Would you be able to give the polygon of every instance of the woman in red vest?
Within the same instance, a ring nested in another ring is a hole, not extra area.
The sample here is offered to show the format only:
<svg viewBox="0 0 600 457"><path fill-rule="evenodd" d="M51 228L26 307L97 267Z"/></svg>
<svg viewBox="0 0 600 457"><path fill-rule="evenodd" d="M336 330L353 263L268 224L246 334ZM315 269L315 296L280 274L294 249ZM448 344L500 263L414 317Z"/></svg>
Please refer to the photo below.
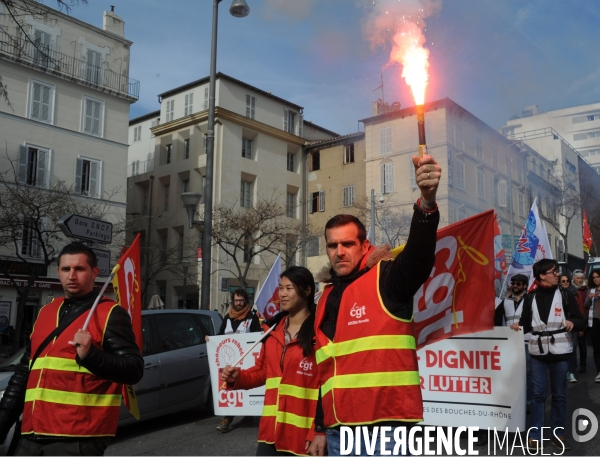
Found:
<svg viewBox="0 0 600 457"><path fill-rule="evenodd" d="M294 266L282 273L279 287L280 313L264 324L265 330L274 325L277 325L263 343L257 365L247 370L227 366L222 373L222 380L227 381L231 390L250 389L266 384L263 414L260 422L257 455L305 455L314 436L314 420L319 389L314 352L314 305L315 284L312 274L306 268Z"/></svg>

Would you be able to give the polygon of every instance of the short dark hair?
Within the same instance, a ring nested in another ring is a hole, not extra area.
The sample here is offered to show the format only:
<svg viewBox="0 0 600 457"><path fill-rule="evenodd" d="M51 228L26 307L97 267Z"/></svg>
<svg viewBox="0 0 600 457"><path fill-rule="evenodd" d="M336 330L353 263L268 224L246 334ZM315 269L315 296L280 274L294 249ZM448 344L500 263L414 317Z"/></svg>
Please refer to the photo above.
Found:
<svg viewBox="0 0 600 457"><path fill-rule="evenodd" d="M366 240L366 230L364 224L356 217L352 215L346 214L341 214L334 216L326 223L324 235L327 242L327 237L326 233L328 229L335 228L343 226L350 224L355 224L358 230L358 238L361 244Z"/></svg>
<svg viewBox="0 0 600 457"><path fill-rule="evenodd" d="M240 296L244 298L245 304L249 304L249 296L246 290L242 288L239 288L237 289L231 293L231 298L233 302L234 300L236 295Z"/></svg>
<svg viewBox="0 0 600 457"><path fill-rule="evenodd" d="M541 275L545 273L554 267L559 268L558 261L553 259L542 259L537 262L533 264L532 270L535 278L539 281L541 280Z"/></svg>
<svg viewBox="0 0 600 457"><path fill-rule="evenodd" d="M97 268L97 258L95 252L89 247L79 242L73 242L63 247L57 257L57 266L60 266L60 260L63 255L68 255L85 254L87 257L88 263L92 269Z"/></svg>

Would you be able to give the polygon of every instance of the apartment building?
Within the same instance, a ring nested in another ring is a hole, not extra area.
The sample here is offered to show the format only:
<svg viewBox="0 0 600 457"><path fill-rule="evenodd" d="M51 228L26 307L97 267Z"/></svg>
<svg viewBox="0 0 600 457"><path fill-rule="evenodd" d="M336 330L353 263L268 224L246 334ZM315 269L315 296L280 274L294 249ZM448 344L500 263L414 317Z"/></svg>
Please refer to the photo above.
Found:
<svg viewBox="0 0 600 457"><path fill-rule="evenodd" d="M194 217L204 217L203 197L206 180L206 135L208 116L208 76L160 94L161 110L130 122L130 138L134 139L128 161L132 174L128 181L128 221L133 230L143 234L145 245L159 255L150 285L151 293L159 295L168 308L182 307L184 295L187 307L197 307L201 264L200 253L202 226L198 224L189 230L188 218L181 199L182 192L197 192L203 195ZM219 72L216 81L216 107L213 206L228 205L235 209L254 206L258 201L272 200L287 205L286 217L302 226L307 223L302 208L307 170L303 147L307 140L320 140L332 137L335 133L304 120L303 107ZM233 260L218 248L212 247L211 307L216 308L229 301L229 291L238 287ZM238 261L249 266L247 279L248 291L252 299L275 257L270 255L250 256L240 252ZM181 260L190 261L184 292ZM147 271L152 271L153 261L148 260ZM143 158L148 165L143 172L141 165ZM296 262L302 262L301 255L296 253ZM140 169L135 165L139 159Z"/></svg>
<svg viewBox="0 0 600 457"><path fill-rule="evenodd" d="M491 208L497 212L505 248L510 258L534 198L538 197L545 212L553 217L558 217L554 210L558 196L558 190L549 179L549 171L553 170L554 162L544 157L533 148L521 141L509 140L450 99L446 98L425 104L425 127L429 154L436 158L443 170L437 200L441 215L441 227L461 220ZM361 120L365 127L365 194L373 189L385 198L393 201L396 209L410 214L412 206L420 195L416 181L411 157L418 154L418 133L415 107L385 111L379 114L375 111L371 117ZM548 225L548 232L554 247L558 242L558 232ZM580 257L581 252L573 252Z"/></svg>
<svg viewBox="0 0 600 457"><path fill-rule="evenodd" d="M126 171L121 165L126 160L128 143L127 125L130 105L138 99L139 82L128 77L131 42L124 37L124 20L112 12L104 12L103 27L99 28L37 2L23 0L0 6L0 75L3 86L7 89L8 102L0 99L0 136L3 150L0 156L0 172L7 172L22 185L39 187L51 193L58 182L71 189L77 200L109 207L110 222L124 221L126 202ZM28 277L19 257L26 258L33 266L42 255L35 240L26 236L28 223L25 219L18 252L7 245L1 248L0 254L2 265L18 279ZM46 269L28 298L23 333L29 332L40 307L62 291L52 266ZM6 278L2 278L1 298L3 309L8 311L10 326L15 324L17 295ZM123 241L116 238L111 246L99 246L113 251L112 264L116 262ZM7 12L8 7L19 14L14 18Z"/></svg>
<svg viewBox="0 0 600 457"><path fill-rule="evenodd" d="M527 106L523 109L520 117L511 118L502 129L502 133L508 138L518 135L523 136L539 136L545 131L552 129L568 143L600 173L600 101L588 104L575 106L542 112L536 105Z"/></svg>

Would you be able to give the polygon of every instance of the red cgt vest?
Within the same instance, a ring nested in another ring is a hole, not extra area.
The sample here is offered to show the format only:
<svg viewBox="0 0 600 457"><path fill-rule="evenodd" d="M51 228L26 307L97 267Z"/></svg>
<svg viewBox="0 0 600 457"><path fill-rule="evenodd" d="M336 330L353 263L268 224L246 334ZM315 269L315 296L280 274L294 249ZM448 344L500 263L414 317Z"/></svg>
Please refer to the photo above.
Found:
<svg viewBox="0 0 600 457"><path fill-rule="evenodd" d="M30 434L73 437L115 436L121 401L121 385L96 376L76 363L76 348L69 343L78 329L82 327L90 311L86 311L80 316L56 338L47 345L30 369L23 413L22 434ZM31 336L31 354L35 354L39 346L58 325L58 315L65 297L59 297L41 309ZM117 304L111 301L98 304L87 329L92 336L92 344L101 349L105 330L111 311Z"/></svg>
<svg viewBox="0 0 600 457"><path fill-rule="evenodd" d="M415 340L412 334L412 321L399 319L388 312L382 301L379 289L380 263L348 286L342 295L334 339L334 343L319 329L324 317L327 298L332 289L331 285L326 286L318 303L315 322L316 338L316 359L318 364L325 426L369 424L383 421L398 420L412 422L422 421L423 411Z"/></svg>

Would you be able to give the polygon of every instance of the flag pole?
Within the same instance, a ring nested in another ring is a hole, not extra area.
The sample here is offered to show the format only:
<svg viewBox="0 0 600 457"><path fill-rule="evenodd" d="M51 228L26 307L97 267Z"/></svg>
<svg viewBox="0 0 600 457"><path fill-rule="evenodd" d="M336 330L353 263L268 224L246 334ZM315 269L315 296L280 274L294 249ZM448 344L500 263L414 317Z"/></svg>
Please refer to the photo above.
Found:
<svg viewBox="0 0 600 457"><path fill-rule="evenodd" d="M84 332L88 326L92 316L108 285L112 280L121 266L118 263L113 269L107 279L96 298L83 326L82 329Z"/></svg>
<svg viewBox="0 0 600 457"><path fill-rule="evenodd" d="M277 323L272 326L264 333L261 336L257 341L238 358L231 366L231 368L236 367L260 342L265 339L265 337L271 333L275 328L277 325ZM224 389L226 386L226 382L223 382L221 389Z"/></svg>

